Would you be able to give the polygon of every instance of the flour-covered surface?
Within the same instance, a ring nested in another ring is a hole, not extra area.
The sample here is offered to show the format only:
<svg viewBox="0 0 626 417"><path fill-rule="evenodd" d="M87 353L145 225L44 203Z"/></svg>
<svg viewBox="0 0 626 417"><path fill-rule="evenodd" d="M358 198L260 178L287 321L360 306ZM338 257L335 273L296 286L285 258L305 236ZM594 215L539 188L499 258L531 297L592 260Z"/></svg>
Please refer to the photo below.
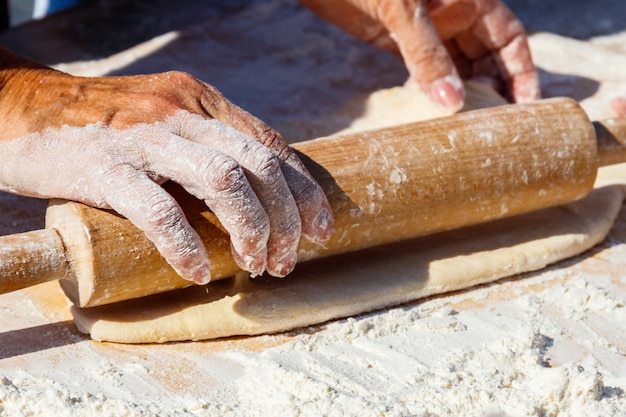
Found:
<svg viewBox="0 0 626 417"><path fill-rule="evenodd" d="M97 343L75 332L65 301L55 282L0 297L0 416L410 416L625 416L626 408L626 210L622 212L606 241L590 252L545 270L486 286L285 334L204 342L138 346ZM253 2L221 2L209 12L191 0L161 7L162 18L180 22L182 32L170 32L136 47L114 51L119 30L109 37L103 29L101 47L111 56L94 61L98 54L79 55L79 42L63 40L64 30L52 30L51 20L20 29L21 42L32 36L30 55L36 57L38 50L59 55L58 68L83 74L150 72L180 68L218 86L228 97L280 129L294 141L346 128L352 121L339 117L322 124L347 101L376 90L403 83L404 68L390 55L360 44L286 0ZM547 96L568 95L580 100L593 118L611 117L608 101L617 92L626 92L625 2L617 0L597 2L568 2L565 19L546 20L546 10L560 11L559 2L512 2L530 29L541 30L530 39ZM0 234L13 233L43 227L44 203L0 193ZM117 20L135 25L138 32L155 36L156 18L145 9L145 20ZM94 38L93 26L71 29ZM67 15L60 15L57 28L68 28ZM114 8L115 2L108 1L97 7ZM101 17L99 9L82 11ZM184 12L193 24L185 28Z"/></svg>

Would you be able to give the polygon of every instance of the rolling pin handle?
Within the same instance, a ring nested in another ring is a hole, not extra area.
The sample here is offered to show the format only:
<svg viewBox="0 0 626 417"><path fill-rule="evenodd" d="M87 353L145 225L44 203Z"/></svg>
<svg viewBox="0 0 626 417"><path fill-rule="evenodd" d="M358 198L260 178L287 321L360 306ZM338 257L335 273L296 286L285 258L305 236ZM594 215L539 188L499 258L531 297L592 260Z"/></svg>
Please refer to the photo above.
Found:
<svg viewBox="0 0 626 417"><path fill-rule="evenodd" d="M28 232L0 237L0 293L5 293L28 287L45 282L64 278L68 272L68 264L62 240L55 229L43 229Z"/></svg>
<svg viewBox="0 0 626 417"><path fill-rule="evenodd" d="M594 121L593 124L596 134L598 150L598 166L606 166L626 162L626 117L617 117L600 121Z"/></svg>

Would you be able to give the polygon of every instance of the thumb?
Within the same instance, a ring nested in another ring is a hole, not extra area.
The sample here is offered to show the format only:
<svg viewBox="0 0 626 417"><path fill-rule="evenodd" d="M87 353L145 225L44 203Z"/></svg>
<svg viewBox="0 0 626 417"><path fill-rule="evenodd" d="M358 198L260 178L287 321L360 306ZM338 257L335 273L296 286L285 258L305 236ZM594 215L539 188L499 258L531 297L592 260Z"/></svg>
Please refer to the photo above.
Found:
<svg viewBox="0 0 626 417"><path fill-rule="evenodd" d="M465 94L464 87L453 62L437 32L423 1L408 2L388 1L380 11L385 24L396 42L409 73L409 83L417 83L433 101L446 109L454 111L458 110L462 107Z"/></svg>

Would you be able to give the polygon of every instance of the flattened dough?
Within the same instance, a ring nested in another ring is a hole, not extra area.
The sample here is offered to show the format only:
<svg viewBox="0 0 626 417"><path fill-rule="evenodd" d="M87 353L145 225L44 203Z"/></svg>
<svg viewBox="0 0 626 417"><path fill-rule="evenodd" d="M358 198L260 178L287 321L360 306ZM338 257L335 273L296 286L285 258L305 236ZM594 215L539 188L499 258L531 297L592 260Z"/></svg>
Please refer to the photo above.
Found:
<svg viewBox="0 0 626 417"><path fill-rule="evenodd" d="M296 138L313 138L338 134L344 134L426 120L451 115L450 111L433 105L428 97L416 86L401 86L392 88L379 90L367 95L356 97L346 103L336 112L319 119L291 120L275 126L288 140ZM468 110L492 107L507 104L505 100L488 87L483 84L470 81L466 83L466 97L464 110Z"/></svg>
<svg viewBox="0 0 626 417"><path fill-rule="evenodd" d="M244 279L216 282L205 287L194 287L116 304L83 309L72 307L72 314L79 329L97 340L127 343L139 343L210 339L238 335L251 335L283 331L367 312L435 294L466 288L523 272L540 269L551 263L579 254L603 240L620 210L624 193L623 186L610 186L595 190L585 199L575 203L493 223L299 265L294 273L285 279Z"/></svg>
<svg viewBox="0 0 626 417"><path fill-rule="evenodd" d="M344 134L384 127L437 118L450 115L451 113L437 106L433 106L428 97L423 94L416 85L379 90L369 95L352 100L344 105L337 115L350 118L351 123L345 128L336 133ZM465 83L467 92L464 110L485 108L508 104L502 97L496 94L488 87L482 84L470 81Z"/></svg>
<svg viewBox="0 0 626 417"><path fill-rule="evenodd" d="M620 210L625 194L625 186L614 184L595 189L587 198L571 204L482 225L299 265L294 273L285 279L241 278L216 282L204 287L193 287L115 304L82 309L73 306L71 311L78 329L97 340L126 343L143 343L209 339L240 335L251 335L283 331L367 312L411 301L427 296L470 287L520 273L540 269L547 265L579 254L601 242L609 231ZM386 99L391 109L400 102L402 108L412 108L405 90L398 89L371 95L370 109L384 108ZM398 119L375 120L382 112L369 111L349 129L394 124ZM481 107L499 104L497 97L479 87L470 90L470 101ZM394 115L389 109L384 114Z"/></svg>

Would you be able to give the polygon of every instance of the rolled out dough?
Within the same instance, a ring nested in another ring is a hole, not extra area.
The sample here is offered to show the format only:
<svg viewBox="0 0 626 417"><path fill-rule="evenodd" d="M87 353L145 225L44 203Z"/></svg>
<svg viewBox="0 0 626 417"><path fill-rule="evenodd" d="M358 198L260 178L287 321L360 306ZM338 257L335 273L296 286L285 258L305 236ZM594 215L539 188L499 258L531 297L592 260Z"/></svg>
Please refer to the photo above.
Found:
<svg viewBox="0 0 626 417"><path fill-rule="evenodd" d="M434 105L426 95L422 93L418 86L406 86L377 90L372 93L356 97L350 100L335 112L316 119L311 118L303 120L296 118L275 126L287 140L302 138L313 138L325 136L344 134L432 119L451 115L450 111ZM506 100L485 85L470 81L465 84L467 93L465 103L464 110L468 110L492 107L507 104Z"/></svg>
<svg viewBox="0 0 626 417"><path fill-rule="evenodd" d="M597 188L583 200L563 206L486 224L327 259L300 264L292 274L284 279L240 277L115 304L88 308L72 307L71 311L78 329L97 340L125 343L143 343L209 339L240 335L252 335L284 331L359 314L415 300L423 297L466 288L524 272L540 269L547 265L579 254L602 241L611 228L626 194L626 188L618 183ZM405 103L412 96L404 88L374 93L365 103L366 112L351 125L350 129L369 128L397 123L396 113L404 122L407 112L393 111L399 106L404 109L425 108L423 96L414 98L422 107ZM469 89L469 102L480 108L500 104L499 98L487 90L479 86Z"/></svg>

